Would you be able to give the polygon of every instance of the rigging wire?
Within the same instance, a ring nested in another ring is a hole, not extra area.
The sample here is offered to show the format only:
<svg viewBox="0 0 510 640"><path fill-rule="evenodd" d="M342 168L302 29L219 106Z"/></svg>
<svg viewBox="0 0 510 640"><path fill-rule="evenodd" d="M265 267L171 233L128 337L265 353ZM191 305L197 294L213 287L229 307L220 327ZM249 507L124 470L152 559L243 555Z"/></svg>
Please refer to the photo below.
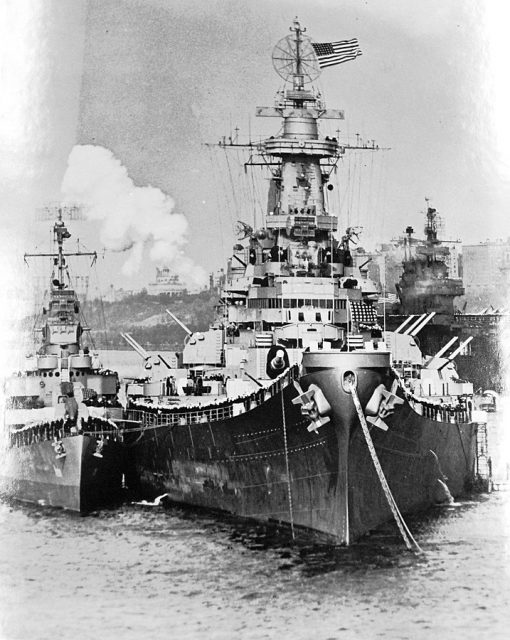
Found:
<svg viewBox="0 0 510 640"><path fill-rule="evenodd" d="M227 151L224 147L224 153L227 165L228 173L230 181L231 193L235 208L238 213L239 211L239 207L236 196L235 183L233 178Z"/></svg>
<svg viewBox="0 0 510 640"><path fill-rule="evenodd" d="M105 351L110 351L110 343L107 330L107 326L103 295L101 289L99 285L99 279L98 275L97 266L94 262L93 275L96 282L96 289L98 293L99 311L100 320L102 331ZM91 342L93 349L96 349L94 339L92 334L89 330L89 338Z"/></svg>
<svg viewBox="0 0 510 640"><path fill-rule="evenodd" d="M369 229L375 228L375 221L373 218L373 209L374 187L374 152L370 152L370 161L368 181L369 185L368 192L366 207L366 215L367 225Z"/></svg>
<svg viewBox="0 0 510 640"><path fill-rule="evenodd" d="M257 192L256 198L258 203L259 211L262 217L261 224L263 223L263 217L267 210L267 189L266 184L267 178L264 177L264 167L260 167L260 179L257 181L255 181L255 185ZM271 180L273 175L271 174Z"/></svg>
<svg viewBox="0 0 510 640"><path fill-rule="evenodd" d="M257 199L258 201L257 195L254 175L254 171L250 171L251 181L252 192L253 212L253 227L256 228L257 226Z"/></svg>
<svg viewBox="0 0 510 640"><path fill-rule="evenodd" d="M216 202L215 210L216 210L220 235L221 250L223 257L226 253L225 250L223 225L221 211L221 204L219 196L218 189L213 189ZM214 155L211 148L207 145L206 147L209 158L209 164L213 169L213 180L215 184L221 183L221 179L218 179L218 167L215 161Z"/></svg>
<svg viewBox="0 0 510 640"><path fill-rule="evenodd" d="M362 206L362 190L361 188L363 172L363 167L362 152L357 152L358 158L358 165L359 169L358 174L359 174L358 179L358 196L357 201L358 199L357 212L357 226L360 226L360 221L362 218L362 212L361 214Z"/></svg>
<svg viewBox="0 0 510 640"><path fill-rule="evenodd" d="M355 173L355 165L353 166L352 154L349 154L348 163L348 173L346 189L347 191L347 200L346 207L347 209L346 214L347 222L347 226L351 226L352 214L352 184L354 179Z"/></svg>
<svg viewBox="0 0 510 640"><path fill-rule="evenodd" d="M386 217L385 213L386 207L386 201L387 179L386 175L387 173L387 165L385 162L381 162L380 165L379 176L379 180L377 190L377 200L378 210L382 212L381 221L381 237L385 237L386 231Z"/></svg>

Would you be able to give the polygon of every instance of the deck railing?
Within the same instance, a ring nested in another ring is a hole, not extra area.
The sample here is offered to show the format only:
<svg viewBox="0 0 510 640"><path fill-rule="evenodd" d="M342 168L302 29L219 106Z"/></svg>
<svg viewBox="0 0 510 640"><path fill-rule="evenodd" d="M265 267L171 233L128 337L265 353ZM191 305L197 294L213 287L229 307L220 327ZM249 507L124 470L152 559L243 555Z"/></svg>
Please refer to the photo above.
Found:
<svg viewBox="0 0 510 640"><path fill-rule="evenodd" d="M399 381L405 398L415 412L429 419L441 422L460 423L467 423L472 421L472 400L469 398L463 398L459 397L457 404L442 402L437 403L429 402L423 398L414 395L404 385L403 378L397 370L393 367L393 371Z"/></svg>
<svg viewBox="0 0 510 640"><path fill-rule="evenodd" d="M98 438L105 436L114 438L121 437L121 431L115 427L109 422L100 418L89 418L79 423L71 421L58 420L30 425L11 431L9 435L9 443L11 447L21 447L47 441L53 441L60 440L65 437L70 437L80 435L85 435L94 436Z"/></svg>
<svg viewBox="0 0 510 640"><path fill-rule="evenodd" d="M187 408L181 406L175 408L160 406L150 406L142 407L135 402L128 406L129 419L140 423L143 428L151 428L163 426L170 426L200 424L228 419L255 409L263 404L270 398L277 395L293 381L299 377L299 367L295 365L282 374L268 387L262 387L249 395L223 401L221 406L207 405L200 407L195 406Z"/></svg>

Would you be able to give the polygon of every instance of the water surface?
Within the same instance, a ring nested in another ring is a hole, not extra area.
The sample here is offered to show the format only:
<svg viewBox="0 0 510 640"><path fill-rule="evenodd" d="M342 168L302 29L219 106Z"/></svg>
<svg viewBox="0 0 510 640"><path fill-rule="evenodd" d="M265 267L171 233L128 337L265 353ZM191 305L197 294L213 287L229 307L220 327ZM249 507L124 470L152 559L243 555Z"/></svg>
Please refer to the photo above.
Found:
<svg viewBox="0 0 510 640"><path fill-rule="evenodd" d="M424 552L419 556L406 551L392 526L349 548L311 544L301 541L293 544L287 532L179 508L145 507L129 504L117 509L82 517L59 511L7 503L0 504L0 627L3 639L51 639L212 638L231 639L294 638L298 639L359 638L415 639L428 638L507 638L510 621L509 493L498 492L471 502L435 510L426 517L408 521Z"/></svg>
<svg viewBox="0 0 510 640"><path fill-rule="evenodd" d="M454 506L437 508L425 517L406 519L424 553L416 555L406 551L396 529L391 525L348 548L313 544L305 540L292 541L287 530L245 523L184 508L130 504L84 516L11 502L0 502L0 640L152 640L183 639L254 640L271 639L314 640L431 639L497 640L510 637L510 493L503 491L477 497ZM489 440L496 475L505 480L510 456L507 411L491 416ZM143 370L141 359L132 352L115 353L114 361L122 375L139 375Z"/></svg>

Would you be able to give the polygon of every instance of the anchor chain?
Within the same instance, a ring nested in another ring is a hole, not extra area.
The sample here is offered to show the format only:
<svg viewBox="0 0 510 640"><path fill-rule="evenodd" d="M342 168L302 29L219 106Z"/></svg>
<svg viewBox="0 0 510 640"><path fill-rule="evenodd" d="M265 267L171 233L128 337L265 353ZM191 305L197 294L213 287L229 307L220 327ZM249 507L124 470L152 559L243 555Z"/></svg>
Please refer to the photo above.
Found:
<svg viewBox="0 0 510 640"><path fill-rule="evenodd" d="M400 512L392 494L381 466L370 434L365 416L362 409L354 382L351 381L347 383L358 415L364 436L375 468L384 493L397 525L407 548L417 552L424 553L412 535Z"/></svg>
<svg viewBox="0 0 510 640"><path fill-rule="evenodd" d="M281 393L282 413L282 418L284 441L285 459L286 463L287 485L290 521L291 531L293 541L295 538L294 525L293 508L291 487L291 483L289 463L288 449L287 436L286 421L284 399L284 392L282 387Z"/></svg>

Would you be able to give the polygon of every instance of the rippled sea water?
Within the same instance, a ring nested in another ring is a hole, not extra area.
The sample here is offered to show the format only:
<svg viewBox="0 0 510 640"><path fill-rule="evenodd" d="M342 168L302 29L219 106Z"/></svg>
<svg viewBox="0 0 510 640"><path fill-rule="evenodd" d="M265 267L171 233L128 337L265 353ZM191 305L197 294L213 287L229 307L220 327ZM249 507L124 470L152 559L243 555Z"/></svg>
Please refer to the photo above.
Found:
<svg viewBox="0 0 510 640"><path fill-rule="evenodd" d="M186 509L129 505L83 517L60 511L3 502L0 506L0 621L1 639L94 639L177 638L260 639L264 638L327 639L509 638L510 619L510 493L498 492L459 506L437 509L423 518L408 521L424 552L419 556L406 551L392 526L349 548L308 544L302 540L293 544L287 532L265 526L255 526Z"/></svg>
<svg viewBox="0 0 510 640"><path fill-rule="evenodd" d="M12 502L0 502L0 640L120 640L201 639L235 640L422 639L505 640L510 637L510 492L500 491L449 507L437 508L423 517L406 519L424 554L416 555L406 551L396 529L392 525L348 548L312 544L304 540L292 541L287 530L254 525L185 508L130 504L84 516ZM501 415L491 418L489 433L496 474L508 475L510 433Z"/></svg>

